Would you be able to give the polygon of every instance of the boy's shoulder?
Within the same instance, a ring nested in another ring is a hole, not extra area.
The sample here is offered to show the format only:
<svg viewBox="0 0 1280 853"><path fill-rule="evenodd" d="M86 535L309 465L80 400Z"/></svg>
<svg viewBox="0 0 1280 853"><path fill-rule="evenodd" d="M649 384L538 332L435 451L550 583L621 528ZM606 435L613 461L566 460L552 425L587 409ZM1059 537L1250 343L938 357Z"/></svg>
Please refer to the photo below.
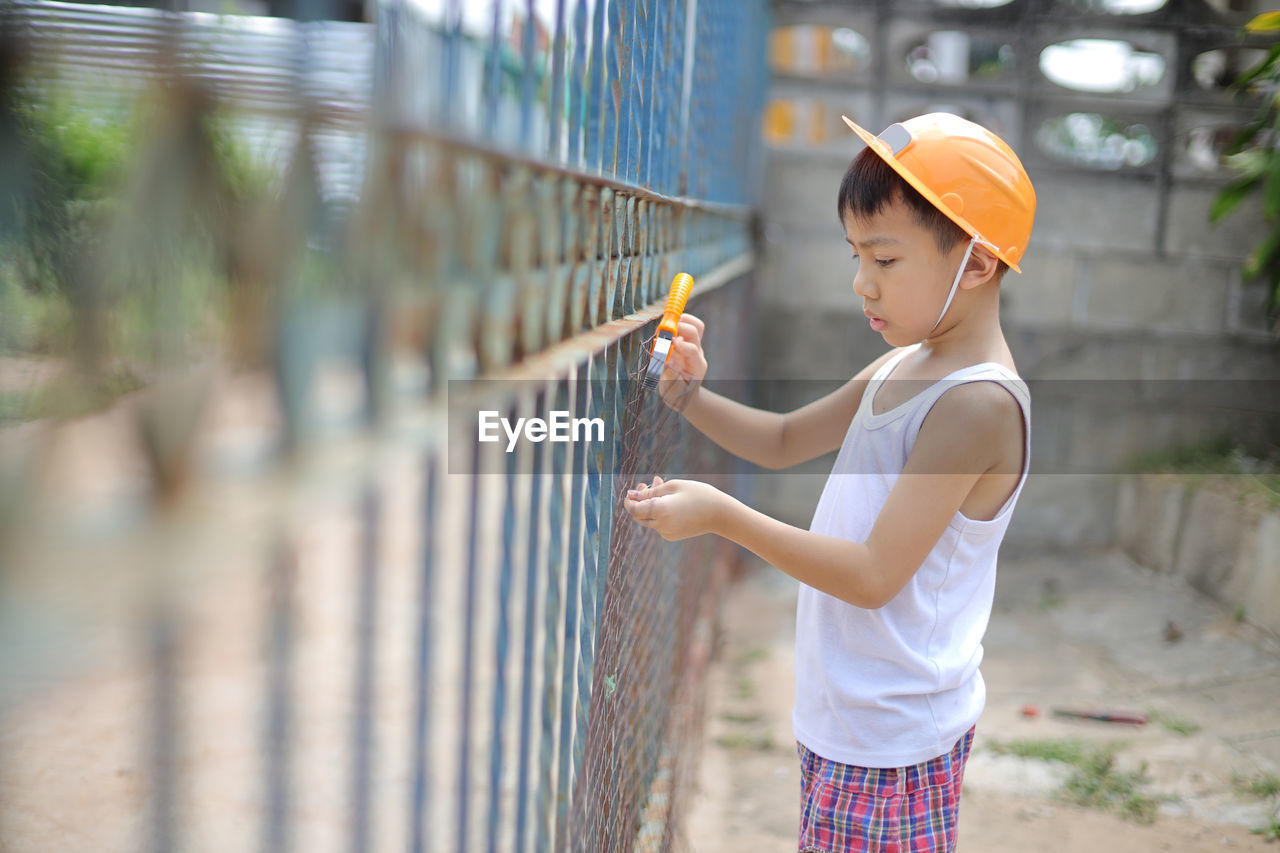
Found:
<svg viewBox="0 0 1280 853"><path fill-rule="evenodd" d="M981 474L988 473L1011 474L1022 470L1025 443L1026 403L1008 384L994 381L961 381L943 389L925 417L912 453L920 470L935 473Z"/></svg>

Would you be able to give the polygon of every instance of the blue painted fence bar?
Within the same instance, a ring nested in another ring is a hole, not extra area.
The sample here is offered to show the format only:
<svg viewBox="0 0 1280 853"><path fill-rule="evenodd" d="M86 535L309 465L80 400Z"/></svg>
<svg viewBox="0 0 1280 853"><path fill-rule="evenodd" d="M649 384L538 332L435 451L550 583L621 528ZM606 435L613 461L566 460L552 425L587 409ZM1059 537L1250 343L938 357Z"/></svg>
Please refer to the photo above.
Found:
<svg viewBox="0 0 1280 853"><path fill-rule="evenodd" d="M698 755L702 685L715 602L736 554L713 540L671 545L627 519L619 501L628 486L687 464L691 437L678 412L638 383L671 277L687 271L698 281L689 308L715 326L708 357L727 376L746 365L765 63L767 0L378 0L369 20L328 21L303 2L293 20L20 0L0 7L0 47L22 43L22 75L0 78L0 92L81 109L95 121L146 118L103 231L95 233L69 297L84 377L120 363L140 380L100 422L93 413L34 422L22 434L50 435L22 477L0 465L0 569L0 649L18 649L0 660L0 827L35 827L25 813L49 814L65 834L7 836L13 849L539 851L671 850ZM602 427L597 441L501 441L454 453L488 411L510 423L562 413ZM83 431L104 463L100 482L62 494L40 481ZM77 785L29 768L77 766ZM88 743L106 730L128 732L127 742Z"/></svg>

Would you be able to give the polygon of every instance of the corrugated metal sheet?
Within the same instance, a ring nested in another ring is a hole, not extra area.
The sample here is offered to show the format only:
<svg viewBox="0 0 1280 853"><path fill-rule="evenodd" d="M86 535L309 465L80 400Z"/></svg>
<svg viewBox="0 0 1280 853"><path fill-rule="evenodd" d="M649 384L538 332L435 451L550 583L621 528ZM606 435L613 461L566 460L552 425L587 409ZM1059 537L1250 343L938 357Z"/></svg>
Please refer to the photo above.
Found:
<svg viewBox="0 0 1280 853"><path fill-rule="evenodd" d="M297 138L299 119L305 109L319 125L312 135L322 195L329 201L346 202L357 196L364 169L368 118L373 86L374 26L336 21L299 22L278 18L198 13L174 13L144 8L17 0L11 9L22 28L34 83L53 87L90 109L113 109L141 95L149 81L172 79L178 72L203 84L234 110L233 125L258 157L283 166Z"/></svg>

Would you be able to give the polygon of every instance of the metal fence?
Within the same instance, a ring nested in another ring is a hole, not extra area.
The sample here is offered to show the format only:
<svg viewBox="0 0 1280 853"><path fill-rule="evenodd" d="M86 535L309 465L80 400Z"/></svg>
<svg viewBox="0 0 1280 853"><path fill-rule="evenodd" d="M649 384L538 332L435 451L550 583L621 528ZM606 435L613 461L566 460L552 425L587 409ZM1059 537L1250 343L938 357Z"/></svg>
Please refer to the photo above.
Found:
<svg viewBox="0 0 1280 853"><path fill-rule="evenodd" d="M663 850L679 845L679 810L688 797L701 725L701 676L711 652L715 604L733 555L708 539L676 547L629 523L618 502L626 486L712 452L686 435L675 412L633 381L671 276L685 270L698 280L690 306L716 329L707 351L722 376L746 364L766 4L739 0L408 2L379 2L371 27L22 2L0 7L4 229L0 289L0 835L7 849ZM460 467L447 451L483 407L513 417L563 411L605 423L600 442L487 445ZM50 208L49 139L65 163L121 162L90 192L73 168ZM92 135L124 114L118 137Z"/></svg>

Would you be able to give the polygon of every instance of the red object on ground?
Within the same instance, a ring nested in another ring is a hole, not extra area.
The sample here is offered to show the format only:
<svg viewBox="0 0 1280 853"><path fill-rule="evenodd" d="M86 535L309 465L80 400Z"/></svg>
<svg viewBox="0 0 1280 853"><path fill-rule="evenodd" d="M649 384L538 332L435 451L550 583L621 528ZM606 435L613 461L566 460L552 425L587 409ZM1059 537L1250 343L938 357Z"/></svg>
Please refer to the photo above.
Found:
<svg viewBox="0 0 1280 853"><path fill-rule="evenodd" d="M1038 716L1040 712L1040 710L1037 705L1030 703L1022 705L1021 712L1022 716L1029 718L1034 718Z"/></svg>

